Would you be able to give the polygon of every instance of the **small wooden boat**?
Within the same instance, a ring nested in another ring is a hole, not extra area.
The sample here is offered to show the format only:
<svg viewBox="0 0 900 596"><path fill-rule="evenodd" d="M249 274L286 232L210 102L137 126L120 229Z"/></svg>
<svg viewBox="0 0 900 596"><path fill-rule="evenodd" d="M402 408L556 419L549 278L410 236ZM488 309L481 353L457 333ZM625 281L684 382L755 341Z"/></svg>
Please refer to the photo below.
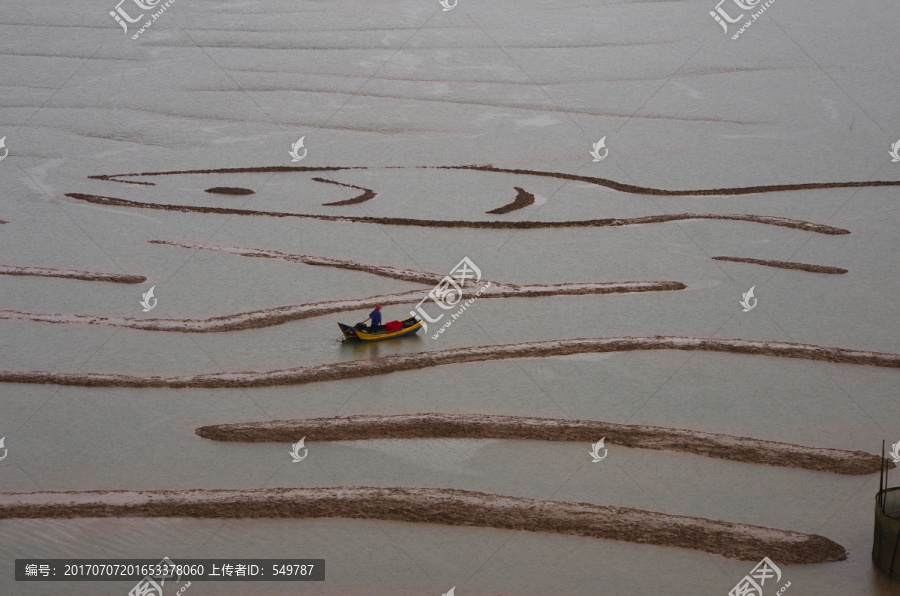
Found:
<svg viewBox="0 0 900 596"><path fill-rule="evenodd" d="M402 337L414 334L421 328L423 322L416 317L413 316L399 322L403 325L395 330L388 330L386 325L381 325L370 331L368 326L364 323L359 323L354 327L339 323L338 324L343 336L342 340L356 340L366 342L377 341Z"/></svg>

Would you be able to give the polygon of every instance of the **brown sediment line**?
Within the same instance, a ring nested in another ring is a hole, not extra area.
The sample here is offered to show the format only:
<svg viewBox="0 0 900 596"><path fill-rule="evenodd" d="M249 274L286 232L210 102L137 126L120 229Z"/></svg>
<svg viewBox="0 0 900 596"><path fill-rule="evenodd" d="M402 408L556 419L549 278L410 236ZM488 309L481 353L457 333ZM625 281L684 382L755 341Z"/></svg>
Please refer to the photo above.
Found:
<svg viewBox="0 0 900 596"><path fill-rule="evenodd" d="M432 220L388 217L342 216L263 211L218 207L149 203L82 193L65 193L68 198L102 205L172 211L176 212L309 219L339 222L439 228L516 229L566 228L585 227L613 227L688 220L708 219L746 221L832 235L849 234L848 230L820 224L780 217L745 214L700 214L692 213L656 215L621 219L614 218L570 221L477 221L455 220Z"/></svg>
<svg viewBox="0 0 900 596"><path fill-rule="evenodd" d="M592 442L604 435L608 444L634 448L680 451L735 461L853 475L876 473L882 468L882 458L866 452L821 448L690 430L650 426L617 424L598 421L575 420L496 415L423 413L411 415L368 415L226 424L196 428L196 435L212 440L240 442L293 442L302 435L312 442L438 438ZM889 460L885 460L890 467L897 467Z"/></svg>
<svg viewBox="0 0 900 596"><path fill-rule="evenodd" d="M371 308L373 304L390 305L415 303L425 297L427 289L420 289L402 293L381 295L355 299L327 301L253 311L202 319L145 319L74 314L44 314L5 310L0 310L0 320L21 320L65 324L87 324L155 331L182 332L222 332L261 328L334 313ZM682 290L687 286L679 282L629 282L583 283L514 286L499 284L492 284L478 296L482 299L497 298L519 298L552 296ZM474 297L476 290L464 289L461 300Z"/></svg>
<svg viewBox="0 0 900 596"><path fill-rule="evenodd" d="M343 183L318 177L313 177L312 180L364 191L363 193L355 197L349 199L321 204L324 206L343 206L357 204L365 202L375 197L376 193L370 189L358 186Z"/></svg>
<svg viewBox="0 0 900 596"><path fill-rule="evenodd" d="M10 222L4 220L0 220L0 224L6 224Z"/></svg>
<svg viewBox="0 0 900 596"><path fill-rule="evenodd" d="M366 360L356 360L314 366L255 372L226 372L168 377L76 372L30 371L0 371L0 382L9 382L98 387L167 388L248 388L304 384L374 376L445 365L518 358L534 358L589 353L602 353L645 350L692 350L803 359L826 362L900 368L900 354L845 349L789 342L777 342L749 340L656 336L570 339L523 343L494 345L394 355Z"/></svg>
<svg viewBox="0 0 900 596"><path fill-rule="evenodd" d="M146 277L142 276L110 273L93 272L76 270L63 270L51 268L11 266L7 265L0 265L0 275L25 276L36 276L75 279L79 280L107 282L129 284L138 284L146 281Z"/></svg>
<svg viewBox="0 0 900 596"><path fill-rule="evenodd" d="M495 209L485 212L489 214L505 214L534 204L535 200L535 196L519 187L513 187L517 191L517 195L513 202L507 204Z"/></svg>
<svg viewBox="0 0 900 596"><path fill-rule="evenodd" d="M750 258L721 256L711 257L713 260L735 262L748 263L779 268L788 269L801 270L811 272L831 274L846 274L848 270L841 268L828 266L772 260L763 260Z"/></svg>
<svg viewBox="0 0 900 596"><path fill-rule="evenodd" d="M239 518L342 518L481 527L523 531L542 532L692 549L740 560L755 561L767 556L781 564L805 564L846 560L847 552L842 546L823 536L765 527L629 508L544 500L442 488L356 487L321 487L236 490L110 491L14 493L0 493L0 519L38 518L173 517L228 519Z"/></svg>
<svg viewBox="0 0 900 596"><path fill-rule="evenodd" d="M211 188L205 189L204 193L205 192L213 194L234 195L246 195L255 194L253 190L245 188L237 187L213 187Z"/></svg>
<svg viewBox="0 0 900 596"><path fill-rule="evenodd" d="M591 183L626 193L665 196L700 196L723 195L739 195L802 190L812 190L836 188L849 188L891 186L900 186L900 181L835 182L769 185L742 187L729 187L709 189L683 190L670 190L645 187L622 183L609 179L558 172L518 169L499 168L489 165L447 166L433 166L438 169L460 169L547 177Z"/></svg>

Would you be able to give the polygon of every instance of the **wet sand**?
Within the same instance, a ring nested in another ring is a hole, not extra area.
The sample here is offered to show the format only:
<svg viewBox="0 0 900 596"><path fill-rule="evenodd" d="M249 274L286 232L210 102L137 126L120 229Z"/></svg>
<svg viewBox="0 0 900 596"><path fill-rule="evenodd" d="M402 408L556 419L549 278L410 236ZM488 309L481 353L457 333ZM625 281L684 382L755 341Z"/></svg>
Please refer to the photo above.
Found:
<svg viewBox="0 0 900 596"><path fill-rule="evenodd" d="M835 363L900 368L900 354L865 351L787 342L658 336L652 337L585 338L474 347L388 356L379 358L261 372L230 372L168 377L49 371L0 371L0 382L46 384L93 387L176 388L245 388L303 384L374 376L444 365L516 358L534 358L589 353L601 353L643 350L694 350L802 359Z"/></svg>
<svg viewBox="0 0 900 596"><path fill-rule="evenodd" d="M149 203L83 193L65 193L67 197L80 201L101 205L191 213L310 219L324 221L435 228L510 229L578 228L593 227L614 227L689 220L722 220L745 221L832 235L850 234L849 230L805 221L781 217L746 214L715 214L689 213L656 215L633 218L614 218L568 221L479 221L457 220L434 220L388 217L352 216L331 216L325 215L185 205Z"/></svg>
<svg viewBox="0 0 900 596"><path fill-rule="evenodd" d="M799 270L818 273L833 274L846 274L848 270L836 267L783 261L757 259L741 257L717 256L712 258L712 260L748 263L778 268Z"/></svg>
<svg viewBox="0 0 900 596"><path fill-rule="evenodd" d="M0 265L0 275L53 277L70 279L128 284L139 284L146 281L146 277L142 276L122 274L57 269L53 268L11 266L7 265Z"/></svg>
<svg viewBox="0 0 900 596"><path fill-rule="evenodd" d="M162 517L216 518L314 518L331 517L469 526L572 535L698 550L744 561L756 561L766 556L783 564L803 564L846 560L847 552L840 544L822 536L785 530L628 508L532 499L452 489L409 488L335 487L331 488L312 488L235 490L45 492L41 493L0 493L0 519L31 518Z"/></svg>
<svg viewBox="0 0 900 596"><path fill-rule="evenodd" d="M638 425L627 425L596 421L493 415L424 413L411 415L369 415L240 423L206 426L196 429L196 435L212 440L242 442L278 442L291 443L304 436L311 442L438 438L593 442L605 435L607 444L635 448L680 451L736 461L854 475L875 473L881 469L883 460L880 456L863 452L821 448L690 430ZM891 468L896 467L890 460L884 460Z"/></svg>

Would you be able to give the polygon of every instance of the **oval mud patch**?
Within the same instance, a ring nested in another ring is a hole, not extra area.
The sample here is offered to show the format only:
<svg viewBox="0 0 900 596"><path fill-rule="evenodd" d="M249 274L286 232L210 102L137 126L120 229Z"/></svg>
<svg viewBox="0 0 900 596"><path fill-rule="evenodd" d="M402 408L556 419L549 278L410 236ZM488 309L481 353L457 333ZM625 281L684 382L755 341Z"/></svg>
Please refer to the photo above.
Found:
<svg viewBox="0 0 900 596"><path fill-rule="evenodd" d="M215 187L204 190L208 193L230 195L247 195L254 194L254 191L250 189L237 187Z"/></svg>

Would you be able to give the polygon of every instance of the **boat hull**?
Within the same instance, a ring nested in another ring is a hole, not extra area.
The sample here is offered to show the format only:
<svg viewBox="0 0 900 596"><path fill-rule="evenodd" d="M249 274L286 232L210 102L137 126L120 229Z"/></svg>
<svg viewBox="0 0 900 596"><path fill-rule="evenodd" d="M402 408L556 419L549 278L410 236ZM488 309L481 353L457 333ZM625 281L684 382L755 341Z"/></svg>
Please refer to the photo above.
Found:
<svg viewBox="0 0 900 596"><path fill-rule="evenodd" d="M340 323L338 323L340 329L343 335L343 340L351 340L365 342L379 341L403 337L415 334L422 326L422 321L413 316L401 321L404 325L401 329L394 331L387 332L382 324L379 328L373 332L369 332L368 328L362 329L355 329L354 327Z"/></svg>

